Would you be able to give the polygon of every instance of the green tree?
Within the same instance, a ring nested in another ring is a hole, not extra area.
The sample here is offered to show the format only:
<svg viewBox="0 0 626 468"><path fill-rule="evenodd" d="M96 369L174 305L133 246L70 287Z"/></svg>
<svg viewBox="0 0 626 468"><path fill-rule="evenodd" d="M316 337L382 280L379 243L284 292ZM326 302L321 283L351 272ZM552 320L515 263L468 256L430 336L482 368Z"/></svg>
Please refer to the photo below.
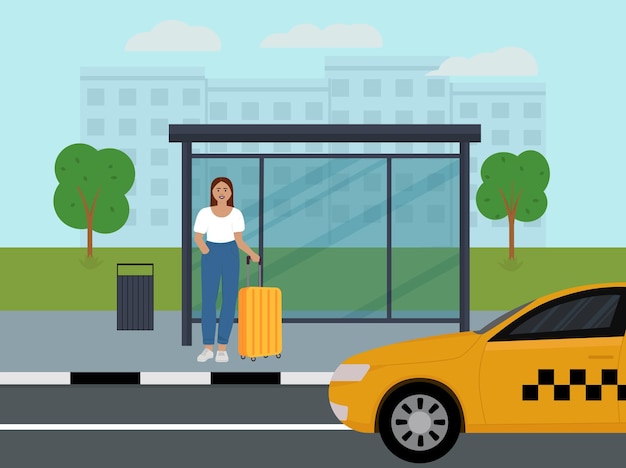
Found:
<svg viewBox="0 0 626 468"><path fill-rule="evenodd" d="M531 150L522 152L519 156L508 152L498 152L488 157L484 162L481 169L481 177L483 182L477 191L476 200L478 209L487 219L498 220L507 217L509 226L509 259L514 261L514 220L528 222L537 220L545 213L547 206L547 198L545 191L548 184L550 175L549 166L544 156L536 151Z"/></svg>
<svg viewBox="0 0 626 468"><path fill-rule="evenodd" d="M93 257L93 231L101 233L111 233L120 229L128 219L129 205L125 195L133 185L135 176L134 166L130 158L122 151L110 148L98 150L89 145L78 143L66 147L58 155L55 165L55 174L59 183L54 194L54 208L61 221L71 227L78 229L87 229L87 257Z"/></svg>

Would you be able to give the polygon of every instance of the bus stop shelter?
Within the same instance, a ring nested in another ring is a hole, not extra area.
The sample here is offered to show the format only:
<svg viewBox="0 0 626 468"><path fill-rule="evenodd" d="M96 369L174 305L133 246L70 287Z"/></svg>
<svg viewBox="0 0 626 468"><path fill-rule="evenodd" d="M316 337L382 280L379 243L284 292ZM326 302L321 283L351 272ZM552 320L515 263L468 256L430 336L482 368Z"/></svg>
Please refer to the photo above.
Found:
<svg viewBox="0 0 626 468"><path fill-rule="evenodd" d="M323 160L378 161L381 165L381 172L384 176L385 199L381 217L386 232L384 249L386 253L384 262L385 292L385 303L380 307L382 315L363 315L356 318L342 317L285 316L284 322L390 322L458 322L461 331L469 330L469 257L469 169L470 143L480 142L481 125L418 125L380 124L376 125L326 124L311 125L289 124L221 125L205 124L181 125L171 124L169 128L169 142L181 143L182 155L182 345L191 346L192 323L199 320L192 317L192 256L193 250L192 163L199 160L212 161L234 161L238 159L255 160L257 167L255 174L258 178L258 204L254 206L258 213L257 245L250 244L263 257L266 246L265 229L268 210L265 205L266 193L266 166L276 160ZM452 177L448 183L455 208L452 212L458 217L451 225L454 229L454 245L458 252L454 258L458 263L453 271L458 275L458 316L446 316L394 315L392 311L394 290L392 242L394 231L391 213L398 206L393 204L399 192L393 190L392 175L397 173L392 172L392 165L411 160L452 161ZM280 153L259 151L255 154L234 152L218 154L194 150L194 145L207 143L325 143L330 145L338 143L444 143L451 150L440 152L386 152L374 153L358 152Z"/></svg>

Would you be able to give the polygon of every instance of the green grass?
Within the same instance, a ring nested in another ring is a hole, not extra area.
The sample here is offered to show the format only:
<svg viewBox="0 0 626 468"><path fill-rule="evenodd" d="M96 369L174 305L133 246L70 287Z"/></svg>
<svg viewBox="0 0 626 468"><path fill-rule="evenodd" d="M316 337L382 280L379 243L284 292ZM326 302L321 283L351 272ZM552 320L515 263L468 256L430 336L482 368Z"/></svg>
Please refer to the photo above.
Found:
<svg viewBox="0 0 626 468"><path fill-rule="evenodd" d="M116 263L155 263L155 309L160 310L181 310L181 249L171 248L94 249L94 260L85 263L85 248L5 248L0 250L0 310L116 310ZM505 310L542 295L568 287L591 283L625 280L626 249L606 248L556 248L516 249L517 266L513 268L506 263L507 248L476 248L471 250L470 306L472 310ZM383 310L386 302L385 263L385 249L266 249L264 263L265 285L283 288L285 309L298 310L358 309L367 310ZM458 304L458 271L456 251L444 249L393 249L394 310L427 309L446 309ZM199 257L194 252L193 303L199 305ZM245 258L242 254L240 285L245 285ZM256 264L252 268L252 284L256 284Z"/></svg>
<svg viewBox="0 0 626 468"><path fill-rule="evenodd" d="M112 248L94 249L93 259L86 259L86 248L53 248L7 249L0 249L1 281L0 310L116 310L117 263L154 263L155 309L160 310L181 310L181 258L180 249L124 248Z"/></svg>
<svg viewBox="0 0 626 468"><path fill-rule="evenodd" d="M505 310L554 291L570 287L603 282L626 281L626 249L611 248L516 248L516 261L522 265L515 269L508 269L500 265L507 260L507 249L498 249L476 248L471 250L470 259L470 289L472 310Z"/></svg>

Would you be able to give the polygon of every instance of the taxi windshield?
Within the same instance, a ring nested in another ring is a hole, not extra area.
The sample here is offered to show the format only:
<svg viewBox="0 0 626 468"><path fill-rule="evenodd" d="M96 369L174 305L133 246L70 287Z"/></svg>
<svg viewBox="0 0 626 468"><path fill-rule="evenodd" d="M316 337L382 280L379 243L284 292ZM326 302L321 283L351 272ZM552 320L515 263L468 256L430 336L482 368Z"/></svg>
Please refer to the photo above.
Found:
<svg viewBox="0 0 626 468"><path fill-rule="evenodd" d="M509 311L504 313L496 318L480 329L474 332L478 334L482 334L490 330L510 317L532 302L530 301L513 309Z"/></svg>

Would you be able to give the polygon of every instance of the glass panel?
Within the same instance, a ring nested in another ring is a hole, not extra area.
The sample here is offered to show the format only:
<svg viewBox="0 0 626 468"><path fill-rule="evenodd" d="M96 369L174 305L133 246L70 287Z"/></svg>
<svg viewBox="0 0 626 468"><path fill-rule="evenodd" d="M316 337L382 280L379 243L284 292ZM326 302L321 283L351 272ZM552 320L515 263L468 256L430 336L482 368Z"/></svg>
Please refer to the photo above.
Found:
<svg viewBox="0 0 626 468"><path fill-rule="evenodd" d="M392 159L392 318L459 318L459 159L396 159Z"/></svg>
<svg viewBox="0 0 626 468"><path fill-rule="evenodd" d="M283 293L283 312L285 318L386 318L386 161L370 159L299 159L266 159L265 164L264 255L264 285L280 287Z"/></svg>
<svg viewBox="0 0 626 468"><path fill-rule="evenodd" d="M196 216L199 211L210 204L210 186L213 179L221 176L228 177L233 183L234 206L242 211L245 222L244 241L258 253L258 241L259 205L258 201L259 189L259 160L255 158L248 159L224 158L209 159L195 158L192 162L192 231ZM200 265L201 253L192 239L192 318L201 318L201 274ZM240 287L246 286L246 273L245 254L240 251ZM217 303L218 317L221 306L221 286ZM256 268L253 272L252 284L256 284Z"/></svg>

